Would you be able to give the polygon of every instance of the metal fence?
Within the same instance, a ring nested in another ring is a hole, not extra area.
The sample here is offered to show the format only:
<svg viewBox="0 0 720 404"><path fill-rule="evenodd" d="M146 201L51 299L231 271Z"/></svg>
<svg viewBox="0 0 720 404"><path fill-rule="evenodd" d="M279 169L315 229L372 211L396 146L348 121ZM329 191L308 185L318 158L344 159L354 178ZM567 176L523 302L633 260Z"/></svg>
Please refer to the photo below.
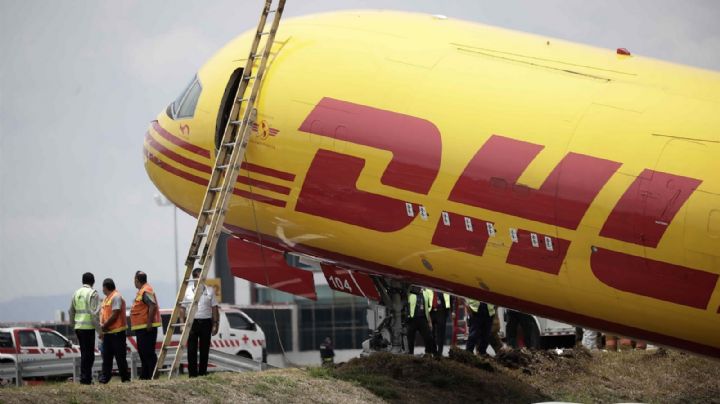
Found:
<svg viewBox="0 0 720 404"><path fill-rule="evenodd" d="M9 381L14 381L17 386L21 385L24 378L36 378L64 376L72 377L75 382L79 382L80 368L80 357L43 360L17 361L12 363L0 363L0 380ZM243 357L228 354L210 349L209 363L215 367L208 370L223 370L237 372L266 370L272 368L272 366ZM131 373L131 378L136 380L141 363L138 352L133 352L128 354L127 358ZM96 354L92 372L96 377L102 370L102 357ZM175 352L168 352L165 361L166 366L171 364L175 356ZM182 360L183 364L188 361L184 352Z"/></svg>

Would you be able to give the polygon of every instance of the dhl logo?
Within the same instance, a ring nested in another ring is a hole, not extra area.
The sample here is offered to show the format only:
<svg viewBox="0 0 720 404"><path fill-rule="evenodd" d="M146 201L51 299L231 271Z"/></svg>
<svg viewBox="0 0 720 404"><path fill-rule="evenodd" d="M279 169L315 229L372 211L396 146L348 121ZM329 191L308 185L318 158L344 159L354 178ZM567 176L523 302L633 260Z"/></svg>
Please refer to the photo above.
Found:
<svg viewBox="0 0 720 404"><path fill-rule="evenodd" d="M596 196L622 164L618 162L571 152L564 156L537 190L516 182L544 147L494 134L477 152L457 179L449 195L450 201L572 230L576 230ZM381 178L381 184L427 196L439 173L442 149L441 134L435 125L421 118L324 97L314 108L299 127L301 131L389 151L393 156ZM427 220L428 212L422 205L358 189L356 185L365 164L365 159L320 148L313 157L297 201L296 211L380 232L395 232L408 227L419 215ZM677 304L705 310L718 278L716 274L593 246L590 264L593 273L598 280L616 289ZM622 195L599 232L600 236L652 248L656 248L676 214L702 180L645 169ZM521 229L509 230L512 242L506 263L558 276L572 241ZM496 231L492 221L443 211L438 217L431 244L482 257L487 241Z"/></svg>
<svg viewBox="0 0 720 404"><path fill-rule="evenodd" d="M576 230L596 197L622 164L618 162L570 152L553 169L540 187L535 189L518 183L518 179L542 150L544 146L493 134L478 150L457 179L448 197L449 201L572 230ZM323 98L313 109L299 127L300 131L392 152L392 157L380 180L382 184L422 196L429 193L440 171L442 148L441 134L435 125L425 119L330 98ZM365 165L365 159L320 148L312 159L297 199L295 211L380 232L394 232L406 229L418 216L427 221L431 215L422 204L358 189L356 185ZM619 290L697 309L706 309L718 278L717 274L594 246L589 260L592 273L600 282ZM702 180L646 169L631 184L616 204L599 232L599 236L656 249L676 214L700 184ZM508 228L512 242L505 263L558 276L572 241L519 228ZM210 160L209 151L172 135L155 121L152 125L154 133L147 132L145 151L147 159L169 173L206 187L211 166L182 156L160 143L158 137L204 159ZM483 256L488 241L498 231L492 221L443 210L438 215L431 241L433 245L476 256ZM250 190L234 188L235 195L282 208L287 207L287 201L252 192L253 187L290 197L292 188L240 175L237 182ZM272 177L293 184L296 178L294 174L244 161L242 169ZM264 122L252 129L274 137L279 132ZM189 172L159 159L159 154L197 172Z"/></svg>

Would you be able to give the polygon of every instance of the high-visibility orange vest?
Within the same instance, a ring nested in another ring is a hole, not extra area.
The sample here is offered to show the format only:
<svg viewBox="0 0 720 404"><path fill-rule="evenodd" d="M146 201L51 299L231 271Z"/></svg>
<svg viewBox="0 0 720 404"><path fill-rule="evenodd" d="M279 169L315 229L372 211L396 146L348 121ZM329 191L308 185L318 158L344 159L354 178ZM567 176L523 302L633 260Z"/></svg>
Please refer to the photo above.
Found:
<svg viewBox="0 0 720 404"><path fill-rule="evenodd" d="M149 310L149 306L143 302L142 298L145 292L147 293L155 298L156 310L154 318L152 323L152 327L158 327L161 325L159 304L152 287L146 282L139 290L137 294L131 310L131 330L143 329L146 328L147 324Z"/></svg>
<svg viewBox="0 0 720 404"><path fill-rule="evenodd" d="M119 314L114 321L110 324L108 326L109 331L105 332L109 334L121 332L127 329L127 322L125 313L126 311L126 304L124 300L117 290L115 290L108 296L103 301L101 312L101 324L104 324L112 315L112 300L116 295L120 298L122 303Z"/></svg>

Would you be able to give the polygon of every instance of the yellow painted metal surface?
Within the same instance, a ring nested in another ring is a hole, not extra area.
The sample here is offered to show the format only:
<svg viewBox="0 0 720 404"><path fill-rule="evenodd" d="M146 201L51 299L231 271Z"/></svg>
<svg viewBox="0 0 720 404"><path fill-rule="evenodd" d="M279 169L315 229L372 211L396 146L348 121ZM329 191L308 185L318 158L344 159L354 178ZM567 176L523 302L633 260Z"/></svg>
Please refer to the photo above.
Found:
<svg viewBox="0 0 720 404"><path fill-rule="evenodd" d="M720 293L714 284L706 306L699 308L620 290L600 281L590 268L591 254L599 248L718 275L720 268L720 74L635 56L470 23L395 12L354 12L325 14L284 21L278 33L279 43L266 75L257 105L259 128L253 133L247 153L247 162L296 175L293 181L243 170L240 175L289 188L289 195L240 183L236 188L286 202L284 208L235 196L232 201L226 224L282 240L290 249L299 244L337 256L352 257L387 268L398 269L396 276L418 276L415 280L484 299L518 299L520 308L537 310L540 314L620 332L631 330L672 345L716 356L720 353ZM621 163L596 196L575 230L447 200L454 186L472 158L493 135L544 146L516 182L537 190L567 153L576 153ZM393 157L389 151L298 130L315 106L325 97L424 119L435 125L442 136L441 168L427 195L383 184L380 180ZM170 141L151 125L144 146L157 160L145 160L147 172L160 191L188 213L197 212L205 190L203 185L178 175L177 171L208 181L202 166L211 167L218 111L230 74L242 65L252 34L244 34L227 45L197 73L203 89L193 118L175 120L160 112L157 124L174 137L209 152L208 158ZM312 160L320 149L364 159L364 168L355 186L361 190L423 205L431 218L426 222L417 216L408 227L392 232L381 232L294 210ZM601 236L600 231L618 202L645 169L701 180L700 184L674 216L655 248ZM433 245L431 241L442 210L492 221L497 232L480 256ZM558 275L506 263L512 244L511 227L571 241Z"/></svg>

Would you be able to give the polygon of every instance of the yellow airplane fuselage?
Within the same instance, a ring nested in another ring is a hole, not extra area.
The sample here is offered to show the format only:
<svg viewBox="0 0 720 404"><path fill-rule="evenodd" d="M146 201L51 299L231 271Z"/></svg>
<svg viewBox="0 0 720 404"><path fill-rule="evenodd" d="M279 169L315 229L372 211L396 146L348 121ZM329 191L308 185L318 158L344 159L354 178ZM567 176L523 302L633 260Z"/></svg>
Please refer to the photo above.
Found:
<svg viewBox="0 0 720 404"><path fill-rule="evenodd" d="M713 356L720 356L720 292L716 283L720 270L720 75L713 72L470 23L396 12L345 12L294 19L282 22L256 106L257 119L224 226L235 234L280 248L329 259L344 267L393 277L564 321L654 341ZM194 110L180 100L151 123L145 140L146 170L160 191L189 214L198 214L216 151L219 115L231 74L243 66L254 30L233 40L198 71Z"/></svg>

